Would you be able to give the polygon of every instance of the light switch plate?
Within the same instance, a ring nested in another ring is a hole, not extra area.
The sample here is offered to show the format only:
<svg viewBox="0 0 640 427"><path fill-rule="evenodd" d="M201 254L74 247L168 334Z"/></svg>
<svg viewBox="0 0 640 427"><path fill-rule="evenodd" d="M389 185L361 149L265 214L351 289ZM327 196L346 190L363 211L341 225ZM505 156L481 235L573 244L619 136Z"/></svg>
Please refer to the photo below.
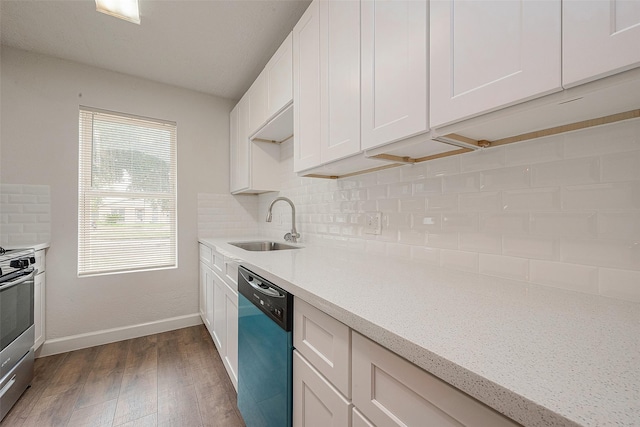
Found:
<svg viewBox="0 0 640 427"><path fill-rule="evenodd" d="M381 232L382 212L365 212L365 218L364 233L367 234L379 235Z"/></svg>

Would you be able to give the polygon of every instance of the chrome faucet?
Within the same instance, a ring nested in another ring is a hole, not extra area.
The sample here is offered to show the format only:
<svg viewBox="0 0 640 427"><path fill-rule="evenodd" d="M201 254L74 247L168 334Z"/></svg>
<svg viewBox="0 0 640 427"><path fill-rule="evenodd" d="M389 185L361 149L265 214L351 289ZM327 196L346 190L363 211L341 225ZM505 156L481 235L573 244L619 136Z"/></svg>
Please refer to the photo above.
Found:
<svg viewBox="0 0 640 427"><path fill-rule="evenodd" d="M297 232L295 224L295 207L292 201L285 197L278 197L272 201L268 209L267 217L266 218L266 222L272 222L272 209L275 203L279 201L284 201L288 203L291 207L292 211L292 228L290 233L285 234L284 239L293 243L297 243L297 239L300 238L300 234Z"/></svg>

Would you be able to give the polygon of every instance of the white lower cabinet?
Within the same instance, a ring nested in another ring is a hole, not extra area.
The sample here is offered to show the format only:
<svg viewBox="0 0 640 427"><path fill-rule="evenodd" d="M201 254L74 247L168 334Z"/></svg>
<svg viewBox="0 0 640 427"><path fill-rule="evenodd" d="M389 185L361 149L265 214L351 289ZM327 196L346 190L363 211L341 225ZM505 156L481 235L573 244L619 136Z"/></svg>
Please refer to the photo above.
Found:
<svg viewBox="0 0 640 427"><path fill-rule="evenodd" d="M34 279L34 321L35 337L33 349L38 350L44 342L46 338L46 282L46 275L45 270L46 266L45 257L45 250L42 249L35 252L35 258L36 262L32 265L38 271Z"/></svg>
<svg viewBox="0 0 640 427"><path fill-rule="evenodd" d="M395 426L423 426L454 427L466 426L489 427L513 427L519 425L443 381L412 364L399 356L355 332L352 335L352 369L353 402L366 418L378 427Z"/></svg>
<svg viewBox="0 0 640 427"><path fill-rule="evenodd" d="M294 349L293 362L293 427L343 427L349 425L351 403L326 379L307 361L302 357L298 351Z"/></svg>
<svg viewBox="0 0 640 427"><path fill-rule="evenodd" d="M237 263L226 258L221 254L204 245L200 244L200 276L199 309L202 319L212 338L233 385L237 390L238 356L238 306L237 279L232 276L233 272L237 272Z"/></svg>

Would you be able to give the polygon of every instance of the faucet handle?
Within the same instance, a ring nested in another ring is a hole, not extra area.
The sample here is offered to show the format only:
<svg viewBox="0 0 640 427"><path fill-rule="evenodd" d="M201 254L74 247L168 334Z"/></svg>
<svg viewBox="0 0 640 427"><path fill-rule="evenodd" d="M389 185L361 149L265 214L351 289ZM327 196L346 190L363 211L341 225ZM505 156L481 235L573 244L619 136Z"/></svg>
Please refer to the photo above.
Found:
<svg viewBox="0 0 640 427"><path fill-rule="evenodd" d="M284 240L287 241L293 241L294 238L291 233L286 233L284 237Z"/></svg>

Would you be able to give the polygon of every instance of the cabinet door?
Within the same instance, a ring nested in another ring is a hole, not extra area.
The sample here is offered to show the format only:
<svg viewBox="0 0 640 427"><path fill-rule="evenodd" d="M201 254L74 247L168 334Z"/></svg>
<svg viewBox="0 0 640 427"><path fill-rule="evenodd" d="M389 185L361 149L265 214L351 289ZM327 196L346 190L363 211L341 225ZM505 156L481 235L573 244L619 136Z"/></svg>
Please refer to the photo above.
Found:
<svg viewBox="0 0 640 427"><path fill-rule="evenodd" d="M428 1L403 0L397 1L363 0L362 5L362 125L362 149L369 149L424 132L429 131L427 107L428 101Z"/></svg>
<svg viewBox="0 0 640 427"><path fill-rule="evenodd" d="M46 273L43 272L35 276L34 281L34 318L35 336L34 349L38 349L45 341L45 293L46 292L45 285L45 277Z"/></svg>
<svg viewBox="0 0 640 427"><path fill-rule="evenodd" d="M267 82L267 74L265 70L263 70L248 91L249 103L249 126L247 136L253 135L266 121L268 117L267 108L268 91Z"/></svg>
<svg viewBox="0 0 640 427"><path fill-rule="evenodd" d="M532 0L490 1L440 0L430 2L430 122L432 128L457 121L550 93L561 89L561 0L536 1Z"/></svg>
<svg viewBox="0 0 640 427"><path fill-rule="evenodd" d="M213 333L213 339L218 349L221 358L223 358L226 352L226 319L225 296L225 283L215 274L213 274L213 292L212 311Z"/></svg>
<svg viewBox="0 0 640 427"><path fill-rule="evenodd" d="M320 68L320 31L319 0L315 0L310 5L293 29L293 70L294 126L294 171L298 172L321 164L321 148L320 101L321 97Z"/></svg>
<svg viewBox="0 0 640 427"><path fill-rule="evenodd" d="M249 98L246 94L236 106L237 112L237 137L235 141L231 140L232 147L235 151L235 162L231 164L232 173L234 177L233 181L234 185L231 190L235 192L241 191L249 188L250 184L250 159L249 122L250 113L249 106Z"/></svg>
<svg viewBox="0 0 640 427"><path fill-rule="evenodd" d="M267 107L267 115L270 119L287 105L292 102L293 94L293 78L292 35L291 32L266 66L266 77L268 90Z"/></svg>
<svg viewBox="0 0 640 427"><path fill-rule="evenodd" d="M320 74L321 86L320 106L321 136L321 162L325 163L355 154L360 151L360 1L333 1L327 0L319 2L320 26L320 60L321 70Z"/></svg>
<svg viewBox="0 0 640 427"><path fill-rule="evenodd" d="M237 391L238 369L238 296L232 289L227 286L225 292L225 310L226 318L225 322L226 326L226 352L224 356L225 366L233 384Z"/></svg>
<svg viewBox="0 0 640 427"><path fill-rule="evenodd" d="M353 403L365 417L378 427L423 426L454 427L466 426L483 427L515 427L519 425L450 385L414 365L397 355L364 337L354 332L352 336L353 350L352 368L353 372Z"/></svg>
<svg viewBox="0 0 640 427"><path fill-rule="evenodd" d="M215 273L209 267L205 267L205 294L206 292L205 299L205 324L212 335L214 330L214 297Z"/></svg>
<svg viewBox="0 0 640 427"><path fill-rule="evenodd" d="M295 297L294 306L294 324L293 333L294 347L308 360L313 364L315 368L331 381L338 390L347 397L351 396L351 339L350 329L344 324L300 299Z"/></svg>
<svg viewBox="0 0 640 427"><path fill-rule="evenodd" d="M570 87L616 73L640 66L640 0L564 0L563 5L563 87Z"/></svg>
<svg viewBox="0 0 640 427"><path fill-rule="evenodd" d="M206 311L207 297L207 288L206 284L207 278L206 267L201 261L200 265L199 286L199 310L202 321L207 326L206 316L207 310Z"/></svg>
<svg viewBox="0 0 640 427"><path fill-rule="evenodd" d="M368 421L356 408L353 408L352 413L352 427L376 427Z"/></svg>
<svg viewBox="0 0 640 427"><path fill-rule="evenodd" d="M230 141L229 145L230 157L230 167L229 172L230 192L237 191L239 183L237 181L238 177L237 170L239 163L238 143L239 129L239 105L236 105L230 113L230 132L229 137Z"/></svg>
<svg viewBox="0 0 640 427"><path fill-rule="evenodd" d="M293 364L293 427L344 427L349 426L351 405L317 370L294 349Z"/></svg>

